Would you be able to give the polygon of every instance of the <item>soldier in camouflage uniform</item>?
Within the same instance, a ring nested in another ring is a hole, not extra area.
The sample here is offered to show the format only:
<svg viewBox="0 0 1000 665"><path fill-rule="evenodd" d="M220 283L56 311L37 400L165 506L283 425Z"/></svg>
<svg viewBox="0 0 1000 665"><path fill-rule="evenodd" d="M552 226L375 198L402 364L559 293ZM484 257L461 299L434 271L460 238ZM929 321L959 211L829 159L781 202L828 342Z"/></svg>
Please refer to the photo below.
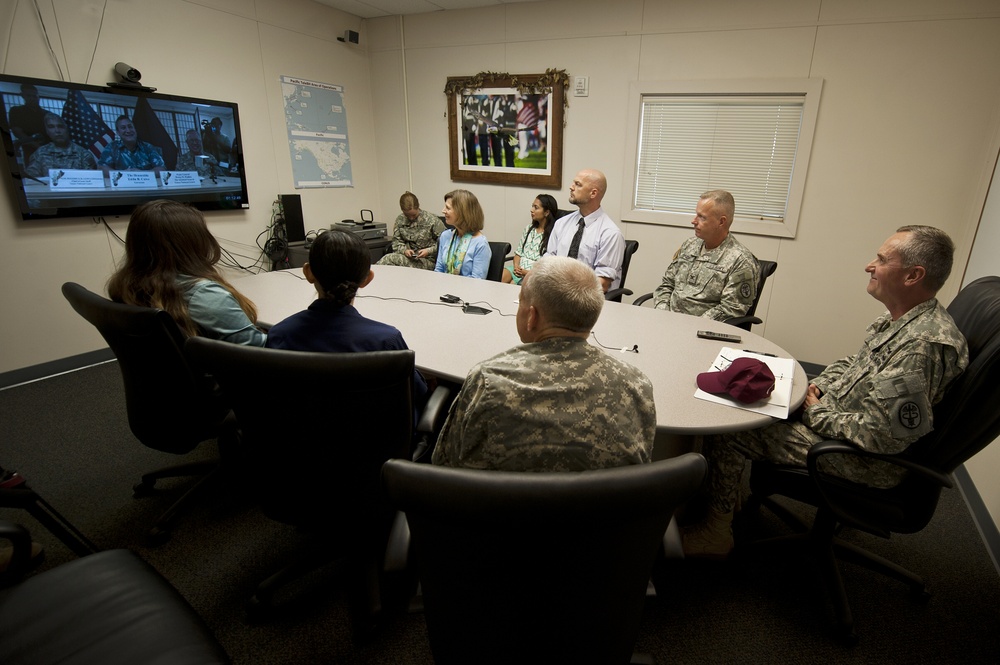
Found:
<svg viewBox="0 0 1000 665"><path fill-rule="evenodd" d="M205 153L200 133L195 128L187 131L185 140L189 150L177 158L176 171L196 171L201 177L209 177L213 175L222 175L218 160L213 156ZM197 166L196 157L202 157L201 166Z"/></svg>
<svg viewBox="0 0 1000 665"><path fill-rule="evenodd" d="M405 192L400 199L401 214L396 218L391 251L379 260L377 264L420 268L432 271L435 267L438 248L438 238L446 228L440 218L419 208L419 202L416 196L409 192Z"/></svg>
<svg viewBox="0 0 1000 665"><path fill-rule="evenodd" d="M589 344L587 339L604 303L603 292L592 268L569 257L545 257L536 262L521 286L516 326L523 344L476 365L470 372L448 416L431 459L437 465L511 471L577 471L650 462L656 423L652 383L640 370Z"/></svg>
<svg viewBox="0 0 1000 665"><path fill-rule="evenodd" d="M928 226L904 226L886 241L866 270L871 276L866 290L889 310L868 327L866 339L857 354L832 363L809 385L800 421L779 422L762 429L706 438L704 452L709 461L709 514L705 522L683 532L685 554L723 559L733 548L731 525L738 490L747 457L804 467L810 446L825 439L840 439L876 453L896 454L933 429L932 408L969 363L966 341L946 310L934 297L950 273L954 248L946 233ZM875 487L892 487L901 477L897 467L852 456L828 456L823 471Z"/></svg>
<svg viewBox="0 0 1000 665"><path fill-rule="evenodd" d="M760 275L759 265L753 254L729 233L734 213L734 201L731 194L723 190L712 190L701 195L692 224L695 230L695 237L684 242L665 272L661 285L654 291L654 307L721 321L745 315L754 300Z"/></svg>
<svg viewBox="0 0 1000 665"><path fill-rule="evenodd" d="M94 154L71 141L66 123L59 115L48 112L44 116L44 126L50 141L33 152L29 160L26 170L27 174L34 177L49 177L49 169L65 169L96 170L97 166Z"/></svg>

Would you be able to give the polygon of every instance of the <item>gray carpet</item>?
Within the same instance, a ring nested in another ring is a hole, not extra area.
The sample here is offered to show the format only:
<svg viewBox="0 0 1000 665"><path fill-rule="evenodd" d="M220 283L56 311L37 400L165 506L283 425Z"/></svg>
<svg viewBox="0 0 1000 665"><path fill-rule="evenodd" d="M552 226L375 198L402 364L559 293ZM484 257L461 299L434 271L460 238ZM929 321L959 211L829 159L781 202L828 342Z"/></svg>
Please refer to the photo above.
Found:
<svg viewBox="0 0 1000 665"><path fill-rule="evenodd" d="M195 508L181 517L170 540L159 548L146 547L145 529L189 481L170 481L158 495L134 500L130 489L143 472L183 460L142 447L128 430L117 364L111 363L0 391L0 465L21 471L35 489L101 548L125 547L136 551L171 581L203 617L237 664L323 663L415 664L432 663L421 613L393 617L369 645L353 645L340 572L335 566L320 571L280 595L281 611L275 619L248 623L242 606L258 582L293 555L301 538L293 529L268 520L246 502L223 491L206 494ZM860 637L859 646L846 649L831 638L832 614L813 563L796 555L748 556L724 565L684 561L669 568L670 589L648 603L637 648L661 663L1000 663L1000 581L958 491L945 491L935 519L923 532L886 541L859 533L850 538L925 576L933 596L927 605L911 601L904 586L849 564L842 566ZM0 509L0 518L23 523L48 550L42 570L74 558L70 551L21 511ZM753 534L762 537L786 532L785 526L764 511ZM260 482L295 482L276 471ZM210 456L214 451L207 445L193 455Z"/></svg>

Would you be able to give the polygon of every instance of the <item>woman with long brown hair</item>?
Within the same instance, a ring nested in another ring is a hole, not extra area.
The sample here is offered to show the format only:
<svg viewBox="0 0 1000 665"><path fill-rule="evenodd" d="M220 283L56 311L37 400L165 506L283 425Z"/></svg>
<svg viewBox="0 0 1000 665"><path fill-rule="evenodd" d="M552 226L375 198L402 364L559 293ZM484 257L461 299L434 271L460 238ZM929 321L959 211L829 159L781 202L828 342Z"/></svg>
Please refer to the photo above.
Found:
<svg viewBox="0 0 1000 665"><path fill-rule="evenodd" d="M257 313L254 305L225 279L216 267L221 257L221 246L208 229L202 214L191 206L177 202L160 199L144 203L136 207L131 214L125 244L125 260L108 281L107 290L112 300L142 306L160 308L167 312L187 335L208 337L246 345L263 346L267 336L255 326Z"/></svg>
<svg viewBox="0 0 1000 665"><path fill-rule="evenodd" d="M531 222L525 229L515 252L512 266L506 266L502 274L502 282L519 284L535 262L545 253L554 223L558 215L558 208L556 200L549 194L539 194L533 202L530 211Z"/></svg>

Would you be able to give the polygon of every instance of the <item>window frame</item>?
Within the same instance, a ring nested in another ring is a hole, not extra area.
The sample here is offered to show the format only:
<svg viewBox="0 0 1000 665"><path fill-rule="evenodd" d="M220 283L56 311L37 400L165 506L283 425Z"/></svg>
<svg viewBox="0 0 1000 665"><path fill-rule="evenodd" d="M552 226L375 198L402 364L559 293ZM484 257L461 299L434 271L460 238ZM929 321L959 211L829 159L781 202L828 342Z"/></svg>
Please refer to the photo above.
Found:
<svg viewBox="0 0 1000 665"><path fill-rule="evenodd" d="M820 101L823 79L808 78L803 79L767 79L676 81L634 81L630 83L625 162L625 176L621 209L623 221L645 223L667 226L691 227L692 213L686 213L637 209L634 205L640 141L639 135L644 98L668 95L725 96L799 95L804 96L801 127L796 149L784 221L767 221L741 217L738 196L736 203L736 213L732 228L734 232L792 239L796 236ZM698 201L691 201L692 210Z"/></svg>

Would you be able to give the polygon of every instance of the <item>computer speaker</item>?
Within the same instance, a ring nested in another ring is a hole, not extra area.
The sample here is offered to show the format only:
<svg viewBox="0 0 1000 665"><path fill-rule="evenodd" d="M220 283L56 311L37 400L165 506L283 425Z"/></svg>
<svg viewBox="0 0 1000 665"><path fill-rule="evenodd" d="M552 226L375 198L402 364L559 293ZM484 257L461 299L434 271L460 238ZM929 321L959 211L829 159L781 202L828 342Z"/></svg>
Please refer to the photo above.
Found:
<svg viewBox="0 0 1000 665"><path fill-rule="evenodd" d="M288 243L300 243L305 241L305 232L301 201L300 195L292 194L290 195L279 195L285 225L286 237Z"/></svg>

